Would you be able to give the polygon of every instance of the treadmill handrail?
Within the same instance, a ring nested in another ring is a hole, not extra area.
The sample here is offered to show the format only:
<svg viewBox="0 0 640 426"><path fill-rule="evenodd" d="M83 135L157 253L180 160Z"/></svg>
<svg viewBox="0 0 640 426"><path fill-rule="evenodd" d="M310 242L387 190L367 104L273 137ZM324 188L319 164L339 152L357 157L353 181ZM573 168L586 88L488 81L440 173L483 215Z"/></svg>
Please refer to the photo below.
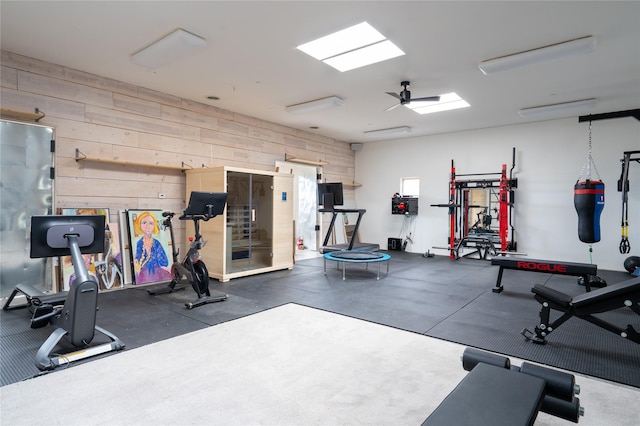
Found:
<svg viewBox="0 0 640 426"><path fill-rule="evenodd" d="M363 215L366 213L366 209L318 209L322 213L333 213L332 218L323 243L323 247L327 246L329 239L335 225L335 221L338 213L358 213L358 217L352 236L351 236L347 250L352 250L360 223Z"/></svg>

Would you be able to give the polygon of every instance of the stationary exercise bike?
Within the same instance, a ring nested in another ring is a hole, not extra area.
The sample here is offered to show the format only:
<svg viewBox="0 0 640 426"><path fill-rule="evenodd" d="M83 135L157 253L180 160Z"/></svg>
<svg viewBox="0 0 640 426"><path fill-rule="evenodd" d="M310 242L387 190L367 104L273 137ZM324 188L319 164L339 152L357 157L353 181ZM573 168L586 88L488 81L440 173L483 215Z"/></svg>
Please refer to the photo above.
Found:
<svg viewBox="0 0 640 426"><path fill-rule="evenodd" d="M179 251L176 247L172 222L175 212L162 212L164 218L163 225L170 230L171 239L174 243L172 247L173 263L171 267L172 280L167 287L157 290L148 290L151 295L165 294L184 289L184 287L175 287L184 277L190 283L197 295L197 299L184 305L189 309L209 303L221 302L228 298L227 294L211 295L209 288L209 276L207 268L199 252L206 244L200 232L200 220L207 221L223 212L227 197L227 193L192 192L188 207L178 219L183 220L193 220L195 231L195 236L189 238L190 243L189 248L183 259L179 261Z"/></svg>
<svg viewBox="0 0 640 426"><path fill-rule="evenodd" d="M83 261L82 254L100 253L104 251L105 217L100 215L54 216L31 216L31 237L30 258L37 258L71 256L76 277L64 298L55 300L27 285L18 284L3 309L11 309L9 305L18 292L24 294L32 311L31 328L40 328L50 324L55 328L37 352L35 364L39 370L52 370L64 364L113 351L119 351L125 347L124 343L112 333L96 325L96 318L99 286L95 278L90 275ZM74 349L71 353L60 353L59 343L64 338ZM96 332L107 338L108 342L99 344L93 341Z"/></svg>

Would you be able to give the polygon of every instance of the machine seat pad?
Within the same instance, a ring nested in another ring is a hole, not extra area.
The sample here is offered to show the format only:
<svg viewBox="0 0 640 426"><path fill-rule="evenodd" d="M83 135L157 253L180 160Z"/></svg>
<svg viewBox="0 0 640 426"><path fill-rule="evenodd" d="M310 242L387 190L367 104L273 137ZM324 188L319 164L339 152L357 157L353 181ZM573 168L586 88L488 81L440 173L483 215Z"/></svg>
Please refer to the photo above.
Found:
<svg viewBox="0 0 640 426"><path fill-rule="evenodd" d="M535 294L556 304L568 308L572 301L571 296L541 284L535 284L531 291ZM591 294L590 292L585 294Z"/></svg>

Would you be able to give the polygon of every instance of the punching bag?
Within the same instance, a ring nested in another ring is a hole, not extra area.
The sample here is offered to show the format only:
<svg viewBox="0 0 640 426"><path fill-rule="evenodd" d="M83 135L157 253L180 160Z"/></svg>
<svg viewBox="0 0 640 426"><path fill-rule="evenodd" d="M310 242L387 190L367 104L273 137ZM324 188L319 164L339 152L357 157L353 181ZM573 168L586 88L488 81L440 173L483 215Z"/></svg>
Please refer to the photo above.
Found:
<svg viewBox="0 0 640 426"><path fill-rule="evenodd" d="M578 233L580 241L587 243L592 243L600 241L600 216L604 207L604 194L605 186L602 181L596 181L587 179L586 181L579 181L575 184L574 191L574 203L578 216Z"/></svg>

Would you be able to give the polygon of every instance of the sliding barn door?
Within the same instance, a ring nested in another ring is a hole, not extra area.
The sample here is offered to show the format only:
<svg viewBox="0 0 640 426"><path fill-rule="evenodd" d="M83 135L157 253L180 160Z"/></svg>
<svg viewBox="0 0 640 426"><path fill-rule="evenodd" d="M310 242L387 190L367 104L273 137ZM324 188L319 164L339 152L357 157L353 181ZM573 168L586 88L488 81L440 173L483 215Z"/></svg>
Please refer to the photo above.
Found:
<svg viewBox="0 0 640 426"><path fill-rule="evenodd" d="M44 291L53 290L52 259L30 259L30 218L34 215L46 215L52 213L53 199L53 157L52 148L54 136L52 128L36 125L31 125L0 120L0 279L0 297L6 298L17 284L24 283Z"/></svg>

